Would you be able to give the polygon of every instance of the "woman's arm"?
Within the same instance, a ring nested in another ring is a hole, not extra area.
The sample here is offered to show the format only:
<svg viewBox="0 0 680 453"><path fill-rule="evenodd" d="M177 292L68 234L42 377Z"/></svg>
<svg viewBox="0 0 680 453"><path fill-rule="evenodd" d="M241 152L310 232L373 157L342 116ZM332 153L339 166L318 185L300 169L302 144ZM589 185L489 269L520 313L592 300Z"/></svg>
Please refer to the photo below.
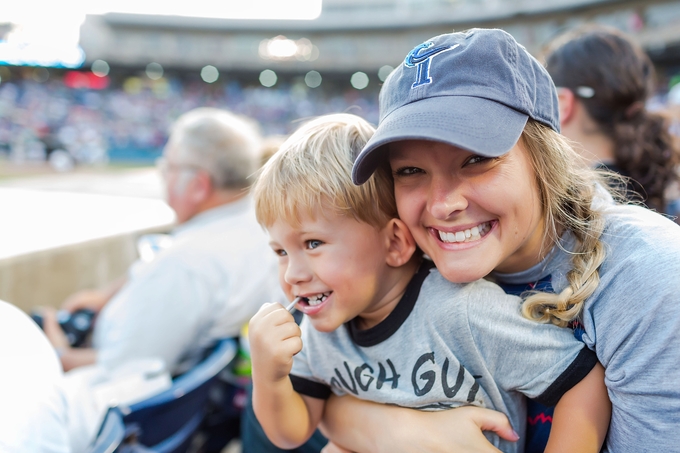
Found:
<svg viewBox="0 0 680 453"><path fill-rule="evenodd" d="M442 411L432 412L421 411L369 402L349 396L331 396L326 405L321 427L324 434L332 441L345 448L355 452L390 453L422 451L434 453L439 452L461 451L476 453L499 452L484 436L482 431L492 431L508 441L515 441L519 438L513 430L504 414L488 409L469 406Z"/></svg>
<svg viewBox="0 0 680 453"><path fill-rule="evenodd" d="M611 416L611 404L604 381L604 368L598 362L588 375L562 397L555 408L551 432L545 452L548 453L599 452L605 440Z"/></svg>

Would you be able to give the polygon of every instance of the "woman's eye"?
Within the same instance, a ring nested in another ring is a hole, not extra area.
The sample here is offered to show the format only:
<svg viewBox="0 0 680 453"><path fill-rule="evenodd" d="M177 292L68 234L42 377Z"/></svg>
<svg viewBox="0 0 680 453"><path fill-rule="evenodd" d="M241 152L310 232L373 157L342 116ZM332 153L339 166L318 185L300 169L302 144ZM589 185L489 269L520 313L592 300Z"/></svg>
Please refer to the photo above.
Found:
<svg viewBox="0 0 680 453"><path fill-rule="evenodd" d="M408 176L419 173L423 172L423 170L419 168L415 167L400 167L393 171L393 173L395 177L400 176Z"/></svg>
<svg viewBox="0 0 680 453"><path fill-rule="evenodd" d="M487 162L492 160L492 158L477 155L473 155L466 161L466 165L469 164L478 164Z"/></svg>
<svg viewBox="0 0 680 453"><path fill-rule="evenodd" d="M309 240L307 241L306 241L308 250L309 249L314 249L322 245L322 241L318 240Z"/></svg>

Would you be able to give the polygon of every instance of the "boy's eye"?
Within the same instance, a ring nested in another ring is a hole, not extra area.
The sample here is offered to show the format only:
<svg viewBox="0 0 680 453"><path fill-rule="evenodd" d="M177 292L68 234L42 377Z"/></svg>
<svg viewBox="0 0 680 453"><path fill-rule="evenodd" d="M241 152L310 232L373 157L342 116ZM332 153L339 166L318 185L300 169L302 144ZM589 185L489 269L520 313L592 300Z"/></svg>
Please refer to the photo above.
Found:
<svg viewBox="0 0 680 453"><path fill-rule="evenodd" d="M287 252L285 250L281 249L275 249L274 251L276 255L283 257L283 256L287 256Z"/></svg>
<svg viewBox="0 0 680 453"><path fill-rule="evenodd" d="M319 240L307 240L306 243L308 249L314 249L318 247L323 244L323 242Z"/></svg>
<svg viewBox="0 0 680 453"><path fill-rule="evenodd" d="M407 176L423 172L423 170L417 167L410 167L406 166L408 167L400 167L393 171L394 176Z"/></svg>

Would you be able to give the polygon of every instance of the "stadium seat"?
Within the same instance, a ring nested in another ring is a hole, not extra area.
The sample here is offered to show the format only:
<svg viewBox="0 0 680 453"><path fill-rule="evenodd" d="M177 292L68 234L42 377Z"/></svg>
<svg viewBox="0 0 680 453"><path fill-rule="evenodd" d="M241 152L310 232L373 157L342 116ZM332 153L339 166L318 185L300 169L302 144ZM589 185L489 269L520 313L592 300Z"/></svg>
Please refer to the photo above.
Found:
<svg viewBox="0 0 680 453"><path fill-rule="evenodd" d="M123 421L123 415L117 407L113 407L108 410L98 434L92 446L89 448L87 453L112 453L118 448L124 439L125 435L125 427Z"/></svg>
<svg viewBox="0 0 680 453"><path fill-rule="evenodd" d="M92 450L88 453L135 452L174 453L186 452L201 424L209 406L210 389L217 383L218 376L231 362L237 354L237 340L230 338L221 340L204 360L192 369L173 380L172 387L147 399L129 406L121 406L109 410L96 442L103 445L111 437L111 446L120 435L120 425L125 428L117 448Z"/></svg>

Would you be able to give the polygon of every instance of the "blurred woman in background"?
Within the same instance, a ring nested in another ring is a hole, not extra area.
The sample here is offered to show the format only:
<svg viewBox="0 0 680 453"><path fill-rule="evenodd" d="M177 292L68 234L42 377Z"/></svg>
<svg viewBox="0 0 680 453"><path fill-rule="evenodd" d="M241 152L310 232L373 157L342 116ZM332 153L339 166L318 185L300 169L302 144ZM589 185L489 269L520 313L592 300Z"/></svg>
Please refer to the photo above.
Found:
<svg viewBox="0 0 680 453"><path fill-rule="evenodd" d="M670 134L668 120L660 114L647 111L645 103L654 90L655 69L642 48L616 29L590 24L564 33L550 43L546 53L546 66L558 90L562 134L577 143L576 148L592 166L617 172L629 179L625 189L630 199L643 201L650 208L662 213L669 213L669 202L676 198L680 152L674 137Z"/></svg>

